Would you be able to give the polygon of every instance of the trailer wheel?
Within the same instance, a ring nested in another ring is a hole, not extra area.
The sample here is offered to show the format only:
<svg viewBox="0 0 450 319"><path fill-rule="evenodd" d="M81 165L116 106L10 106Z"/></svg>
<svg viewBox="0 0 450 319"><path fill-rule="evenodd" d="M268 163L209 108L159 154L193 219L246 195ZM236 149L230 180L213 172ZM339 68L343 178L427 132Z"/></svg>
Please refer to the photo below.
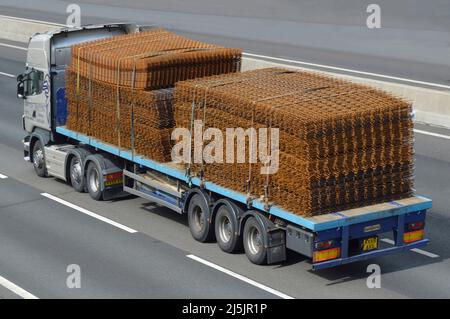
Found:
<svg viewBox="0 0 450 319"><path fill-rule="evenodd" d="M213 230L208 220L209 214L209 208L206 201L198 194L194 194L189 203L188 210L188 219L190 231L194 239L200 242L207 242L212 240L213 236Z"/></svg>
<svg viewBox="0 0 450 319"><path fill-rule="evenodd" d="M89 162L86 177L86 183L87 189L92 199L97 200L101 200L103 196L103 192L101 188L101 175L100 171L98 167L95 162Z"/></svg>
<svg viewBox="0 0 450 319"><path fill-rule="evenodd" d="M34 143L33 148L33 163L34 169L36 173L39 177L46 177L47 175L47 171L44 152L44 149L40 140L39 139Z"/></svg>
<svg viewBox="0 0 450 319"><path fill-rule="evenodd" d="M70 180L72 187L78 192L84 192L85 190L85 180L83 172L81 159L77 156L73 156L71 159L69 168Z"/></svg>
<svg viewBox="0 0 450 319"><path fill-rule="evenodd" d="M238 226L237 222L232 213L227 205L221 205L218 209L215 218L215 234L217 241L217 243L221 250L228 253L234 253L242 249L242 240L241 236L237 233Z"/></svg>
<svg viewBox="0 0 450 319"><path fill-rule="evenodd" d="M267 249L265 246L265 235L264 229L255 217L249 217L246 222L244 228L243 236L243 240L244 248L246 255L251 262L258 265L265 264L267 259Z"/></svg>

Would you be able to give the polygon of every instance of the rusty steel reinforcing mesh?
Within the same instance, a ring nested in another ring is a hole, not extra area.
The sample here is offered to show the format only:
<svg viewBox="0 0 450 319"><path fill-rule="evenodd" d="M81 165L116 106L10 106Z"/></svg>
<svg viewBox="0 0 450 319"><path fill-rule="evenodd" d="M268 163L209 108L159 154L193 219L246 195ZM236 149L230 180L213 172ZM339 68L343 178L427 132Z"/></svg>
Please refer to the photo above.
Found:
<svg viewBox="0 0 450 319"><path fill-rule="evenodd" d="M279 171L272 175L260 175L261 164L237 163L189 164L190 173L240 192L244 192L250 197L263 199L269 204L276 204L299 215L308 216L326 213L405 197L411 195L413 184L413 128L410 103L376 89L310 72L296 72L275 68L208 77L176 83L174 94L174 112L176 127L190 127L192 120L202 120L205 128L219 128L225 137L227 128L278 128L280 133Z"/></svg>
<svg viewBox="0 0 450 319"><path fill-rule="evenodd" d="M155 28L147 31L133 34L114 36L110 38L77 44L72 47L72 56L71 65L79 76L83 76L95 80L127 87L151 90L172 87L177 81L232 72L236 72L240 70L242 52L240 49L226 48L216 45L193 40L176 34L160 28Z"/></svg>
<svg viewBox="0 0 450 319"><path fill-rule="evenodd" d="M204 43L186 38L160 28L156 28L148 31L133 34L123 35L82 43L72 46L72 56L70 65L66 70L66 95L68 102L68 116L67 127L106 142L145 156L153 160L164 162L170 161L172 143L170 138L174 122L172 111L172 88L176 81L212 75L240 71L241 59L241 50L225 48L212 44Z"/></svg>
<svg viewBox="0 0 450 319"><path fill-rule="evenodd" d="M194 120L202 120L206 128L218 128L226 135L226 128L278 128L280 133L279 170L273 175L260 175L261 163L197 163L185 165L189 173L246 194L251 198L263 199L268 205L275 204L300 215L309 216L406 197L411 194L413 186L413 135L410 103L376 89L310 72L297 72L276 68L237 73L240 68L241 50L228 49L187 39L161 29L154 29L147 32L110 38L77 45L72 48L72 61L67 70L68 128L72 129L160 162L169 162L172 143L170 139L173 127L190 128Z"/></svg>
<svg viewBox="0 0 450 319"><path fill-rule="evenodd" d="M172 89L164 89L149 91L139 91L96 81L90 81L82 76L79 81L80 89L78 95L76 91L77 79L77 73L68 67L66 71L66 95L68 102L68 119L66 124L67 128L79 132L125 149L131 149L134 153L144 155L153 160L160 162L170 161L171 143L171 132L174 125L172 110Z"/></svg>

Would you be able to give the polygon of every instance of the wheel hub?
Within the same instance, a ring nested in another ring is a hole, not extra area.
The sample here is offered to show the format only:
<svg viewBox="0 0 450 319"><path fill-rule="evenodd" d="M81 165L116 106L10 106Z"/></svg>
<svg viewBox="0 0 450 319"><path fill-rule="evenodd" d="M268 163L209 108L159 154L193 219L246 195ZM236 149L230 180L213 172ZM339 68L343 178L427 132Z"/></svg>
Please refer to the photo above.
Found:
<svg viewBox="0 0 450 319"><path fill-rule="evenodd" d="M43 167L44 163L44 155L42 149L38 149L34 152L33 157L33 163L36 168L40 169Z"/></svg>
<svg viewBox="0 0 450 319"><path fill-rule="evenodd" d="M81 181L82 173L81 164L78 158L75 161L74 159L74 163L71 168L71 179L77 183L78 185Z"/></svg>
<svg viewBox="0 0 450 319"><path fill-rule="evenodd" d="M97 170L92 170L92 171L89 177L89 184L90 188L93 192L97 192L99 189L99 178Z"/></svg>
<svg viewBox="0 0 450 319"><path fill-rule="evenodd" d="M262 238L260 233L256 227L254 227L250 230L248 238L248 246L252 254L255 255L259 253L263 245Z"/></svg>
<svg viewBox="0 0 450 319"><path fill-rule="evenodd" d="M196 206L194 209L193 213L194 220L194 224L197 230L197 231L201 231L203 229L204 225L204 215L202 210L200 206Z"/></svg>
<svg viewBox="0 0 450 319"><path fill-rule="evenodd" d="M230 241L232 234L232 228L230 220L225 216L223 216L220 222L219 227L219 234L223 242L227 242Z"/></svg>

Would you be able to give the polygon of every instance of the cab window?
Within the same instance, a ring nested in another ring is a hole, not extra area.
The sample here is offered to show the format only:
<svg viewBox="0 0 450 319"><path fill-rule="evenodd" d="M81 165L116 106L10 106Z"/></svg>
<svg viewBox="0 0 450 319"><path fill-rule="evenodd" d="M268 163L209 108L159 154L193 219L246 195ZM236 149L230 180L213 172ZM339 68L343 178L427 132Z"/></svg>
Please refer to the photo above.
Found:
<svg viewBox="0 0 450 319"><path fill-rule="evenodd" d="M27 96L30 96L37 95L41 94L43 89L44 73L41 71L33 69L29 74L28 77L27 81L25 81L25 91Z"/></svg>

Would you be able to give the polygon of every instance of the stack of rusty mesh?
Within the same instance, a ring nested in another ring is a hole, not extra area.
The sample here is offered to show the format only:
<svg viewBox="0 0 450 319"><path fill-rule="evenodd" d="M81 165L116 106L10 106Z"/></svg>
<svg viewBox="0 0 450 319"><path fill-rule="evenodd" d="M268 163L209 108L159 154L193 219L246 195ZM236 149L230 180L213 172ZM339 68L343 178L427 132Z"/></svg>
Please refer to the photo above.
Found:
<svg viewBox="0 0 450 319"><path fill-rule="evenodd" d="M190 39L160 28L156 28L144 32L126 35L122 35L90 42L77 44L72 47L72 59L71 64L80 75L104 82L127 87L151 90L171 87L178 81L200 77L239 71L241 62L241 49L227 48Z"/></svg>
<svg viewBox="0 0 450 319"><path fill-rule="evenodd" d="M67 128L71 129L125 149L133 149L135 153L143 155L151 159L161 162L170 161L171 144L170 135L173 126L172 101L172 89L164 89L149 91L138 91L97 81L90 81L83 77L80 78L80 93L76 94L77 80L77 73L68 67L66 71L66 94L68 101L69 116L66 124Z"/></svg>
<svg viewBox="0 0 450 319"><path fill-rule="evenodd" d="M230 72L240 71L241 51L238 49L229 49L188 39L162 29L153 29L145 32L112 37L78 44L72 47L72 60L66 72L66 94L68 101L68 119L66 124L68 128L135 152L157 161L163 162L170 161L171 146L170 133L174 124L172 108L172 87L176 81Z"/></svg>
<svg viewBox="0 0 450 319"><path fill-rule="evenodd" d="M261 174L262 161L260 157L257 163L249 163L249 138L246 142L246 163L227 163L224 156L224 163L192 163L188 165L191 173L237 191L247 193L249 197L263 199L269 204L276 204L299 215L309 216L411 196L413 184L413 126L411 116L411 104L379 90L318 74L306 72L295 72L276 68L272 68L185 81L176 84L174 95L174 114L177 127L190 127L191 119L203 121L204 129L219 128L225 137L227 128L265 128L279 129L279 169L273 174ZM237 153L237 138L233 143ZM261 134L254 141L260 141Z"/></svg>

